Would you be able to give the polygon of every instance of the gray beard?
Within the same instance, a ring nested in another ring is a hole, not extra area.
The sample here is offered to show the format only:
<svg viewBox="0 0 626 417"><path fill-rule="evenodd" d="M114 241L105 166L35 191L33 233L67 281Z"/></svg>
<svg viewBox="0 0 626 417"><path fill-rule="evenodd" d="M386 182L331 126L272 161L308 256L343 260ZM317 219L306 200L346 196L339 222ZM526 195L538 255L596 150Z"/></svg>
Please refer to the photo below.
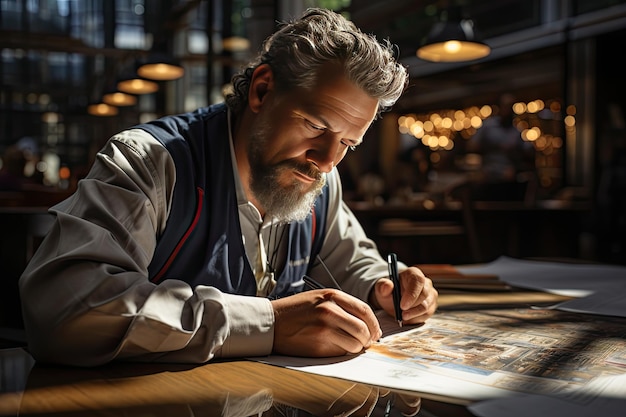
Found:
<svg viewBox="0 0 626 417"><path fill-rule="evenodd" d="M256 127L256 133L251 139L248 150L251 172L251 180L250 189L254 196L265 212L268 217L282 223L304 220L310 214L316 198L321 194L325 181L325 176L311 164L300 164L290 160L274 165L268 165L263 162L263 152L267 145L267 131L265 123L260 120ZM292 171L295 169L311 177L316 178L315 182L308 186L294 178L293 182L285 187L280 182L281 175L286 171Z"/></svg>
<svg viewBox="0 0 626 417"><path fill-rule="evenodd" d="M278 166L267 167L260 173L253 168L252 173L251 190L259 203L265 211L266 215L282 223L288 223L294 221L302 221L310 214L316 198L320 195L325 182L325 177L320 175L319 179L311 185L310 189L303 193L303 184L295 178L293 183L286 187L279 184L278 179L281 173L287 170L293 170L292 164L282 164Z"/></svg>

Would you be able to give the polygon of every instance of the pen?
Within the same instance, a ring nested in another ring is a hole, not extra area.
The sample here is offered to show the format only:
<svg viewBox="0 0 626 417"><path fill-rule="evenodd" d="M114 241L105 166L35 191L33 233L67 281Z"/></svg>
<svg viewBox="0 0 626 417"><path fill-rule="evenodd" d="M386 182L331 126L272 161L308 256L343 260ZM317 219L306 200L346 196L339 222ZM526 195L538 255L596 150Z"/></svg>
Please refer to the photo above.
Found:
<svg viewBox="0 0 626 417"><path fill-rule="evenodd" d="M302 279L304 280L305 285L312 289L324 289L325 287L321 284L312 278L306 275L304 275Z"/></svg>
<svg viewBox="0 0 626 417"><path fill-rule="evenodd" d="M320 289L329 288L314 279L307 275L303 275L302 279L307 287L308 286L311 289ZM328 275L333 284L330 288L334 288L342 291L342 289L324 262L318 254L317 256L318 260Z"/></svg>
<svg viewBox="0 0 626 417"><path fill-rule="evenodd" d="M401 286L398 274L397 259L397 255L394 253L390 253L387 258L388 264L389 274L392 281L394 285L393 292L393 300L395 312L396 319L400 327L403 325L402 320L402 312L400 307L401 293Z"/></svg>
<svg viewBox="0 0 626 417"><path fill-rule="evenodd" d="M318 254L316 258L320 263L325 270L336 289L342 290L341 286L339 284L336 280L331 272L322 259L319 254Z"/></svg>

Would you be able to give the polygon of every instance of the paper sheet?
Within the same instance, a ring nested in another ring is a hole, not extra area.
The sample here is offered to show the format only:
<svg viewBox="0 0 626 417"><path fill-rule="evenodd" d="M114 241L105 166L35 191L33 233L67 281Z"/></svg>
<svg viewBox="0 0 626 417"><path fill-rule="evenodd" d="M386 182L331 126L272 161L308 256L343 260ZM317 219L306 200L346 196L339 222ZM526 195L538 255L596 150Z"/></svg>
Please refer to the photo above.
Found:
<svg viewBox="0 0 626 417"><path fill-rule="evenodd" d="M513 308L498 310L440 311L423 326L399 329L392 317L379 316L385 335L381 342L360 355L321 359L274 356L251 359L275 365L382 387L419 393L422 397L462 404L472 404L471 411L481 417L536 415L571 416L622 416L626 400L626 322L618 317L626 317L626 267L617 266L528 261L502 257L487 265L457 267L463 273L496 274L504 281L516 287L545 291L556 294L582 297L556 304L550 308ZM593 315L581 315L567 311L589 313Z"/></svg>
<svg viewBox="0 0 626 417"><path fill-rule="evenodd" d="M464 404L475 401L509 397L521 394L579 395L597 395L587 390L601 379L608 380L626 373L626 323L623 319L581 315L551 310L520 308L471 311L451 311L438 313L424 325L398 331L397 323L386 315L380 317L386 337L362 354L337 358L319 359L276 356L254 359L267 363L299 370L393 389L417 392L424 397ZM613 394L626 398L626 385Z"/></svg>
<svg viewBox="0 0 626 417"><path fill-rule="evenodd" d="M623 392L626 385L626 374L606 380L598 381L596 392L590 395L549 397L541 395L520 395L508 398L483 401L471 405L467 408L475 415L479 417L516 417L539 416L564 417L588 417L592 416L613 417L624 417L626 408L626 399Z"/></svg>
<svg viewBox="0 0 626 417"><path fill-rule="evenodd" d="M456 267L461 272L467 274L479 273L484 274L497 274L501 280L515 287L533 289L564 295L573 296L579 298L556 304L553 308L584 313L626 317L626 267L614 265L567 263L522 260L506 257L501 257L488 264Z"/></svg>

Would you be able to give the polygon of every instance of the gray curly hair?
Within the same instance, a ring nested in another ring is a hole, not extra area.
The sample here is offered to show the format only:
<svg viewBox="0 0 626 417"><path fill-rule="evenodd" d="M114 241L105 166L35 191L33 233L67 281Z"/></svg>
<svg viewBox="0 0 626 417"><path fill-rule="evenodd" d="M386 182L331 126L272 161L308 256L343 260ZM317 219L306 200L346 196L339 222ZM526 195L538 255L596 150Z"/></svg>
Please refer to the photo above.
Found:
<svg viewBox="0 0 626 417"><path fill-rule="evenodd" d="M395 47L387 40L380 42L372 35L364 34L352 23L339 14L330 10L318 8L308 8L299 19L284 24L272 35L265 40L260 54L244 69L232 78L233 90L225 96L228 107L235 113L242 112L247 103L247 97L253 72L260 64L269 64L275 76L276 88L281 92L297 88L309 89L314 87L319 68L330 61L340 63L349 79L370 96L378 100L378 115L387 110L396 102L408 84L408 74L406 68L397 62L394 56Z"/></svg>

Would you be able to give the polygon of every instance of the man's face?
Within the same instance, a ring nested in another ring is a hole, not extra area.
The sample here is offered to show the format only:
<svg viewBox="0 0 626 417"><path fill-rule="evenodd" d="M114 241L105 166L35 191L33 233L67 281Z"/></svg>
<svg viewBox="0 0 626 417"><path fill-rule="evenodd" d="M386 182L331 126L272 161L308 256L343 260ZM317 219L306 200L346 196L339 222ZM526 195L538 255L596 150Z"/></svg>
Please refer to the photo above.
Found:
<svg viewBox="0 0 626 417"><path fill-rule="evenodd" d="M300 90L278 95L273 89L268 92L255 120L248 148L248 152L251 171L251 190L267 214L282 221L302 220L309 214L313 203L323 187L326 174L342 160L348 150L359 145L377 110L378 102L350 82L337 71L321 72L317 87L309 91Z"/></svg>

